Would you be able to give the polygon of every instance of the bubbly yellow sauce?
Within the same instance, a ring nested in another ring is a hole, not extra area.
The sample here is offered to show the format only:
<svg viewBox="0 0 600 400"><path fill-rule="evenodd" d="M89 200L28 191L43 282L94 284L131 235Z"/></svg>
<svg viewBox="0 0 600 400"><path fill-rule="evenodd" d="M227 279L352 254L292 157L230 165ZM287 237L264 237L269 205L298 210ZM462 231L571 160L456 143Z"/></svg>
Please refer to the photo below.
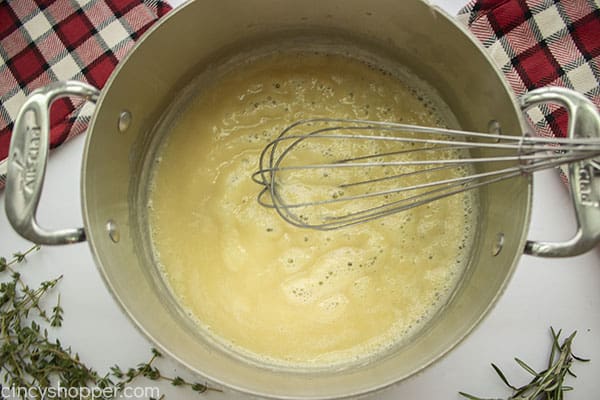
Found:
<svg viewBox="0 0 600 400"><path fill-rule="evenodd" d="M284 222L275 211L260 206L255 200L260 188L250 177L258 168L258 156L265 145L296 119L312 117L367 118L425 125L444 125L444 117L422 93L408 86L404 80L361 61L341 55L282 53L245 62L204 86L180 114L159 151L149 203L149 215L154 249L167 281L178 301L198 323L198 328L230 348L261 361L292 366L321 367L363 361L405 341L421 328L447 300L463 272L471 241L468 228L473 224L474 199L469 194L456 196L372 222L326 232L298 228Z"/></svg>

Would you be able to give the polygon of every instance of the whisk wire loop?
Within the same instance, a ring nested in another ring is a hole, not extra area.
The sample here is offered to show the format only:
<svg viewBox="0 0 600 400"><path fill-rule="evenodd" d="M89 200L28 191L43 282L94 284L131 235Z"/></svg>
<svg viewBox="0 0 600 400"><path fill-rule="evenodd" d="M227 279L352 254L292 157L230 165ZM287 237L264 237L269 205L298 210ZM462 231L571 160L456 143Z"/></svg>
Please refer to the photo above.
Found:
<svg viewBox="0 0 600 400"><path fill-rule="evenodd" d="M262 206L274 208L285 220L294 225L322 230L328 230L369 221L490 184L565 164L600 157L600 140L584 138L534 138L522 135L512 136L376 121L350 120L322 118L298 121L287 128L263 149L259 161L259 169L251 179L264 186L257 199Z"/></svg>

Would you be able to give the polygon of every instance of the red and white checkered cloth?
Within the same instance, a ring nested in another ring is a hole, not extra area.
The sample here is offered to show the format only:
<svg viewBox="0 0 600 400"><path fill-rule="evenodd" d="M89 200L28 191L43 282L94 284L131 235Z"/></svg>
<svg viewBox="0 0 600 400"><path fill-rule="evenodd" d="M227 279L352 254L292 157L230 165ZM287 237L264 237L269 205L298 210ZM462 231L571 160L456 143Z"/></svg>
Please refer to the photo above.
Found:
<svg viewBox="0 0 600 400"><path fill-rule="evenodd" d="M35 89L54 81L72 79L87 82L98 88L103 86L116 65L132 47L135 41L159 18L172 8L161 0L0 0L0 163L7 157L11 133L15 118L27 95ZM72 137L84 131L94 108L84 104L82 100L65 98L55 101L51 111L51 146L55 147ZM0 175L0 189L4 184L4 177Z"/></svg>
<svg viewBox="0 0 600 400"><path fill-rule="evenodd" d="M530 90L544 86L558 86L570 88L584 94L600 109L600 0L473 0L459 12L459 20L463 21L489 52L497 66L501 69L516 95L520 96ZM528 115L536 129L536 134L544 136L566 136L567 116L565 109L554 106L543 105L529 110Z"/></svg>
<svg viewBox="0 0 600 400"><path fill-rule="evenodd" d="M78 79L101 88L119 60L123 58L134 42L147 28L171 8L160 0L78 0L79 5L73 0L0 0L0 166L7 153L13 121L26 96L33 90L55 80ZM469 3L458 15L489 51L517 95L537 87L549 85L565 86L584 93L600 108L600 0L476 0ZM51 143L54 147L84 130L91 115L91 107L64 99L56 102L51 113ZM567 116L563 109L552 106L541 106L528 112L540 135L565 135ZM0 174L0 188L5 183Z"/></svg>

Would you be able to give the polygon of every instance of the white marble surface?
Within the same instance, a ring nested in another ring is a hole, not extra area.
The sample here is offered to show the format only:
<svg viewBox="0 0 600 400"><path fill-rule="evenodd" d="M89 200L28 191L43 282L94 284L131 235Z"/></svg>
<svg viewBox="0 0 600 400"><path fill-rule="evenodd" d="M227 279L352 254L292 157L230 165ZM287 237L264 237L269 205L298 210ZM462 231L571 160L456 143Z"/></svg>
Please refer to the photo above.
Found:
<svg viewBox="0 0 600 400"><path fill-rule="evenodd" d="M576 390L567 394L567 399L594 399L600 392L600 255L600 247L585 255L569 259L553 260L522 257L516 272L501 300L479 327L462 343L445 358L423 372L374 397L380 399L459 399L457 392L461 390L490 397L501 397L509 394L490 367L490 361L498 364L518 383L524 383L528 377L512 361L517 355L538 369L544 367L550 346L549 326L578 332L574 347L576 352L592 359L591 363L575 365L574 369L579 378L569 380ZM61 301L66 313L63 328L51 334L59 334L62 343L72 346L85 362L103 372L112 364L132 365L147 359L151 345L122 313L104 286L86 243L62 247L47 247L30 257L24 274L31 283L64 274L60 287ZM80 137L53 152L48 168L47 181L40 212L40 223L50 227L78 226L82 224L79 191L80 165L84 138ZM535 176L535 193L530 237L534 239L557 240L568 238L576 228L568 193L552 171ZM9 226L4 213L0 212L0 256L28 248L29 244L17 236ZM170 360L162 360L161 369L191 378L189 372ZM462 4L461 0L431 1L454 15ZM169 398L181 398L186 394L165 384L159 387ZM204 396L216 399L239 397L231 393L211 393ZM4 195L0 193L0 210L4 210ZM173 5L178 6L182 1L172 0Z"/></svg>

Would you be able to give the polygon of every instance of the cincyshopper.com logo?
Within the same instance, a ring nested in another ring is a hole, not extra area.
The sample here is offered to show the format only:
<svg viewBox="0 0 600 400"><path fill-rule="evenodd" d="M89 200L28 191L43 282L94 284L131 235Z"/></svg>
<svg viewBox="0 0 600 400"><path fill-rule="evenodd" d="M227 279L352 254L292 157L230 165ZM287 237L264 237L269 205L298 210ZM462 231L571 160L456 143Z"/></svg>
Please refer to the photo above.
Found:
<svg viewBox="0 0 600 400"><path fill-rule="evenodd" d="M44 400L59 399L82 400L119 399L159 399L161 395L158 387L133 387L129 386L125 387L121 390L115 387L108 387L104 388L96 387L69 387L61 386L60 383L55 387L37 387L35 386L29 387L7 386L1 385L0 393L1 399L6 400L35 399Z"/></svg>

